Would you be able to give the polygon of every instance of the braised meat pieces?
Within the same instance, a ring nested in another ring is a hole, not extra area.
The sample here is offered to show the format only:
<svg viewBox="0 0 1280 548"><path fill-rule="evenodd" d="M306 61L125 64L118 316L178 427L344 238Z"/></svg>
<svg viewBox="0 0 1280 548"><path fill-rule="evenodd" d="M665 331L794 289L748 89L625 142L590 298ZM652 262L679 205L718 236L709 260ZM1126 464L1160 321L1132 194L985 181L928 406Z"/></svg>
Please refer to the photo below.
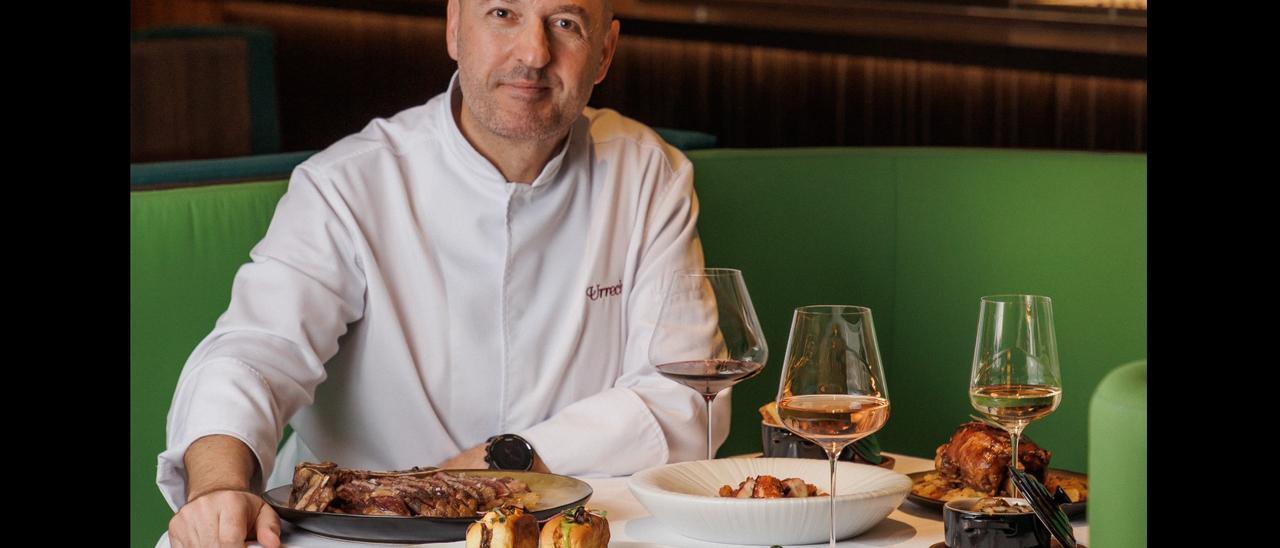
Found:
<svg viewBox="0 0 1280 548"><path fill-rule="evenodd" d="M825 495L812 484L808 484L799 478L788 478L783 480L767 475L761 475L757 477L749 476L735 489L728 485L723 485L717 494L721 497L742 498L796 498Z"/></svg>
<svg viewBox="0 0 1280 548"><path fill-rule="evenodd" d="M295 469L289 505L298 510L369 515L421 516L440 517L473 517L505 504L525 506L535 504L538 497L522 482L510 477L478 477L415 469L401 472L375 472L339 468L335 463L301 463Z"/></svg>
<svg viewBox="0 0 1280 548"><path fill-rule="evenodd" d="M1008 475L1007 468L1011 461L1011 444L1008 432L977 421L973 421L959 426L949 441L936 449L935 468L947 481L995 496L1004 485ZM1051 454L1038 446L1024 435L1020 440L1018 449L1019 459L1027 472L1043 483Z"/></svg>

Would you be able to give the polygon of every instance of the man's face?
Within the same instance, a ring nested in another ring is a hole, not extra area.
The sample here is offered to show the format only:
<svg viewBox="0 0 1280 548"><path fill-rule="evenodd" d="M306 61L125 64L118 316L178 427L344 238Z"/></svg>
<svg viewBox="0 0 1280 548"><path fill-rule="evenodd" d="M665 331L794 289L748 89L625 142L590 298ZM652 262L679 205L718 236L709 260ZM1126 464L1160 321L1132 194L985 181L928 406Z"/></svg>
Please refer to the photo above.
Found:
<svg viewBox="0 0 1280 548"><path fill-rule="evenodd" d="M606 20L604 0L450 0L448 7L447 39L450 56L458 61L463 107L482 130L509 140L542 140L561 136L586 106L593 86L605 78L618 37L618 22Z"/></svg>

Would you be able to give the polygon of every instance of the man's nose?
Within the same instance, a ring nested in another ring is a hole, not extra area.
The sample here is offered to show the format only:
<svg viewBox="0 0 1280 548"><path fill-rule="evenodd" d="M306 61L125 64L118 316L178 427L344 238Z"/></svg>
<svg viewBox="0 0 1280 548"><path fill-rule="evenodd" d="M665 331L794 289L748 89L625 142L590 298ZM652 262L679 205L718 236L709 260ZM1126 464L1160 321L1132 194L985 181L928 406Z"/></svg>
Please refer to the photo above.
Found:
<svg viewBox="0 0 1280 548"><path fill-rule="evenodd" d="M522 64L531 68L542 68L550 62L551 57L550 46L545 26L538 21L530 24L521 32L516 45L516 57Z"/></svg>

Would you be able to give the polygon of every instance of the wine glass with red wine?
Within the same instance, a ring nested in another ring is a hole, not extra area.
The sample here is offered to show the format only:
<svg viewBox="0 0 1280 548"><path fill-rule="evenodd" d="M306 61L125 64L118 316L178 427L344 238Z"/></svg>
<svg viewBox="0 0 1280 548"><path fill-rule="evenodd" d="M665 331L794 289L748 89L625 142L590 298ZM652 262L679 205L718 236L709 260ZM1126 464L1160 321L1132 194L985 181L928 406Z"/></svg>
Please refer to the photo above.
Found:
<svg viewBox="0 0 1280 548"><path fill-rule="evenodd" d="M795 310L777 397L778 415L785 428L823 448L830 462L830 546L834 548L834 501L836 494L836 459L844 447L881 429L889 417L889 399L870 308L842 305L801 306Z"/></svg>
<svg viewBox="0 0 1280 548"><path fill-rule="evenodd" d="M707 459L714 459L714 448L712 440L711 404L719 393L735 384L762 373L767 357L767 347L755 312L740 271L721 267L675 271L668 286L649 347L649 359L661 375L691 388L702 395L707 405Z"/></svg>

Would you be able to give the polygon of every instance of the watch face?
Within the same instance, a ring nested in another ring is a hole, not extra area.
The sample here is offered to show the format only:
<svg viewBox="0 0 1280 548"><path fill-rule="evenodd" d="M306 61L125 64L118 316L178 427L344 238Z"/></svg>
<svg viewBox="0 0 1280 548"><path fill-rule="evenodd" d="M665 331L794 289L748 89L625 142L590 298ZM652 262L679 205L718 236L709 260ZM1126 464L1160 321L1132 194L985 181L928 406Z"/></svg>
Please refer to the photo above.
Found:
<svg viewBox="0 0 1280 548"><path fill-rule="evenodd" d="M495 441L490 448L489 455L494 465L499 469L516 470L527 470L531 468L533 456L530 448L519 439L502 438Z"/></svg>

